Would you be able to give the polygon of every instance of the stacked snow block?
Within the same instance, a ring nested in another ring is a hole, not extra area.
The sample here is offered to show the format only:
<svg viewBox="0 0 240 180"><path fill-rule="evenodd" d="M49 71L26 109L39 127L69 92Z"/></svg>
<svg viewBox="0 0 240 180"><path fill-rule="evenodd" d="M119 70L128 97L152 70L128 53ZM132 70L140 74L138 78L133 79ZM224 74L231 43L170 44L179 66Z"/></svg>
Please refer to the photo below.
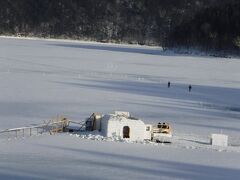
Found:
<svg viewBox="0 0 240 180"><path fill-rule="evenodd" d="M212 134L211 137L211 144L215 146L219 146L226 147L228 146L228 136L223 134Z"/></svg>

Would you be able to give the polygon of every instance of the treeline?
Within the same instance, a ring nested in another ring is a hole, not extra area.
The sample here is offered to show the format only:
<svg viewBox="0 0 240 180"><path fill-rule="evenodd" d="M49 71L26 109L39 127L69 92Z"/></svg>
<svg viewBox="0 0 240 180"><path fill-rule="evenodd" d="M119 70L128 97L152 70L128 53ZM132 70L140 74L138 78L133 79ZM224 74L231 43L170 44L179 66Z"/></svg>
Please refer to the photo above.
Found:
<svg viewBox="0 0 240 180"><path fill-rule="evenodd" d="M61 38L86 39L104 42L129 43L133 43L151 45L159 45L168 48L176 47L189 48L198 48L204 50L239 50L240 46L240 0L141 0L20 0L0 0L0 34L9 35L16 35Z"/></svg>

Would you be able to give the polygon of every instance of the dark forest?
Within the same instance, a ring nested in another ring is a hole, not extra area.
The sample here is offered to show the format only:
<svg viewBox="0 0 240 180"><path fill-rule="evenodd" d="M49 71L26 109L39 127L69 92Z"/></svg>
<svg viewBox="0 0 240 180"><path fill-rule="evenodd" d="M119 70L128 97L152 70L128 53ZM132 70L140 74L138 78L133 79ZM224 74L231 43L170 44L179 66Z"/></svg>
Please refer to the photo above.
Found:
<svg viewBox="0 0 240 180"><path fill-rule="evenodd" d="M154 45L161 46L165 48L194 48L206 51L238 51L240 48L240 0L141 0L19 0L0 0L0 34L5 35L30 36L53 38L63 38L89 40L104 42L124 43L146 45Z"/></svg>

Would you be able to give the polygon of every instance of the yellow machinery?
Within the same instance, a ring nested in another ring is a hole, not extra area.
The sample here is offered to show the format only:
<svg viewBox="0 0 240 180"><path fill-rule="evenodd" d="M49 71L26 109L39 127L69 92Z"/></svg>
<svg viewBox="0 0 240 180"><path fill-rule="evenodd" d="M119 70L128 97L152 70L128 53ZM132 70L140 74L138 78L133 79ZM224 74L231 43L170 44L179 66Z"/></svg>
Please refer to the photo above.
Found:
<svg viewBox="0 0 240 180"><path fill-rule="evenodd" d="M158 123L158 124L153 126L152 131L152 141L157 142L169 142L170 144L172 137L172 129L169 123L164 122L162 123Z"/></svg>

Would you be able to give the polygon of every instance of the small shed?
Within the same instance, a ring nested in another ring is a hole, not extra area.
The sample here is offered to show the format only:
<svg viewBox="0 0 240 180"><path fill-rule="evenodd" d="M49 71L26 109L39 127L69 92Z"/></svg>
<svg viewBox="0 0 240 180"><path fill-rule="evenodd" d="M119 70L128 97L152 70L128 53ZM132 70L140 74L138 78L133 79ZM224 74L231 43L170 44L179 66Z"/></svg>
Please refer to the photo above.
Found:
<svg viewBox="0 0 240 180"><path fill-rule="evenodd" d="M151 134L152 126L150 125L145 125L143 121L137 118L132 117L128 112L117 111L113 114L109 114L105 115L101 118L101 134L107 137L116 137L122 139L128 139L132 141L140 141L148 139L149 141L151 138Z"/></svg>

